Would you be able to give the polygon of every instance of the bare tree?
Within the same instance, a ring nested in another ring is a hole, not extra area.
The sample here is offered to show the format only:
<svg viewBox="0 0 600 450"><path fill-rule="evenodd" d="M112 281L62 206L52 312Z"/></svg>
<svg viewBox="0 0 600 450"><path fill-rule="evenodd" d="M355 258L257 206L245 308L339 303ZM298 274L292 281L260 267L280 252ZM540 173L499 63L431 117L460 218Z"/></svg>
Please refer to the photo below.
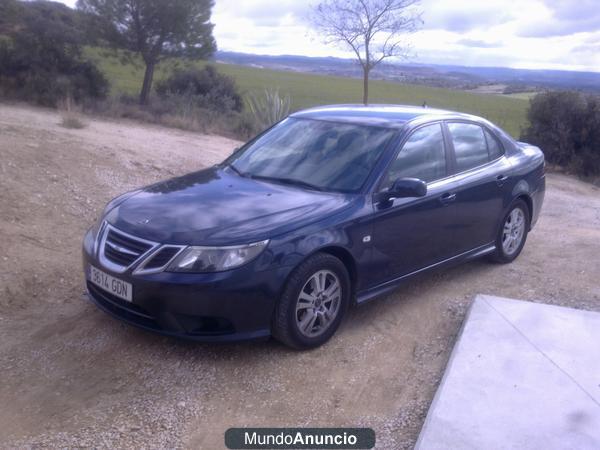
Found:
<svg viewBox="0 0 600 450"><path fill-rule="evenodd" d="M368 91L369 75L372 69L388 57L404 58L408 57L409 45L404 39L405 35L416 31L422 23L419 7L420 0L324 0L313 9L310 21L313 26L323 37L323 41L327 44L335 44L352 49L363 71L363 103L368 105Z"/></svg>

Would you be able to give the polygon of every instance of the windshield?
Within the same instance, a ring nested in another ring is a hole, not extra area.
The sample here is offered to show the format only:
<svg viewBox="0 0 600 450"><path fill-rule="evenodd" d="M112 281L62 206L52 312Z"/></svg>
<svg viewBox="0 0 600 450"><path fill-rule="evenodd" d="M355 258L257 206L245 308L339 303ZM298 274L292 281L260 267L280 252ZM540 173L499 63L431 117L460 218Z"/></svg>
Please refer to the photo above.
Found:
<svg viewBox="0 0 600 450"><path fill-rule="evenodd" d="M297 185L315 189L348 192L356 192L361 188L395 130L344 123L337 123L307 119L288 118L240 151L231 156L226 162L242 175L256 178Z"/></svg>

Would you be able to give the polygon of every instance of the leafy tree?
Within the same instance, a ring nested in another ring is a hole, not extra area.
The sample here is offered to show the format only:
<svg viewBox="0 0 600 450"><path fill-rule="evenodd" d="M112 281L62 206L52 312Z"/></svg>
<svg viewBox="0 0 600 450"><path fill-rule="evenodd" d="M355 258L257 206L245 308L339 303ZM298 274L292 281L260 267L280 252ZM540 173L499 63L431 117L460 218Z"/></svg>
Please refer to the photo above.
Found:
<svg viewBox="0 0 600 450"><path fill-rule="evenodd" d="M102 25L105 38L116 46L140 54L145 64L145 72L140 94L140 104L146 104L151 90L155 68L159 61L166 57L177 55L198 58L206 58L212 55L216 49L216 44L212 34L213 26L210 22L211 10L214 4L213 0L78 0L77 5L79 9L96 15Z"/></svg>
<svg viewBox="0 0 600 450"><path fill-rule="evenodd" d="M79 20L79 15L65 5L55 2L38 1L34 2L3 4L3 11L11 11L11 16L3 15L0 25L4 38L0 39L0 84L5 95L14 96L49 106L55 106L58 101L68 96L77 101L90 97L101 98L105 96L108 90L108 82L93 64L82 59L80 42L83 35Z"/></svg>
<svg viewBox="0 0 600 450"><path fill-rule="evenodd" d="M366 106L368 102L368 85L370 71L385 59L394 57L399 58L406 58L408 54L408 46L403 39L406 34L414 32L422 23L421 14L417 7L421 0L324 0L314 8L310 21L315 29L322 34L324 42L328 44L336 44L353 51L363 71L363 101Z"/></svg>
<svg viewBox="0 0 600 450"><path fill-rule="evenodd" d="M18 0L2 0L0 3L0 35L6 35L14 31L17 22L19 17L22 13L22 8L21 4L16 1Z"/></svg>

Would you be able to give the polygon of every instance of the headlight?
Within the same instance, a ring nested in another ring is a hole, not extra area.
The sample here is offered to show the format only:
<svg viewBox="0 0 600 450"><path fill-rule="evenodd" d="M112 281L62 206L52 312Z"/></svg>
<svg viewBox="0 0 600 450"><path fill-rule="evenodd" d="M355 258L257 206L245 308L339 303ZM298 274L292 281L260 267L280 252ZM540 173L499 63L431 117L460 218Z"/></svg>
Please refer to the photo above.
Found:
<svg viewBox="0 0 600 450"><path fill-rule="evenodd" d="M225 247L205 247L193 246L186 249L168 266L167 271L174 272L191 272L196 273L225 271L242 265L254 259L265 249L268 244L268 240L246 245Z"/></svg>

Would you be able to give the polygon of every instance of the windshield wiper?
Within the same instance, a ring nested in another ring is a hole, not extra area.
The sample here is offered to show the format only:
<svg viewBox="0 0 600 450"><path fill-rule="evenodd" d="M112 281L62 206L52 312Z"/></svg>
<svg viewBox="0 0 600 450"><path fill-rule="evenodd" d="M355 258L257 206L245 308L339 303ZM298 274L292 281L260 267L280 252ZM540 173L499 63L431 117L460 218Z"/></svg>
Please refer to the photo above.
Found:
<svg viewBox="0 0 600 450"><path fill-rule="evenodd" d="M248 176L246 174L242 172L238 169L231 163L227 164L227 167L231 168L234 172L240 176L244 177Z"/></svg>
<svg viewBox="0 0 600 450"><path fill-rule="evenodd" d="M324 191L323 188L310 183L304 182L304 181L291 178L279 177L266 176L260 175L252 175L251 173L250 178L255 179L267 181L271 181L279 183L293 185L306 188L313 190L320 191Z"/></svg>

